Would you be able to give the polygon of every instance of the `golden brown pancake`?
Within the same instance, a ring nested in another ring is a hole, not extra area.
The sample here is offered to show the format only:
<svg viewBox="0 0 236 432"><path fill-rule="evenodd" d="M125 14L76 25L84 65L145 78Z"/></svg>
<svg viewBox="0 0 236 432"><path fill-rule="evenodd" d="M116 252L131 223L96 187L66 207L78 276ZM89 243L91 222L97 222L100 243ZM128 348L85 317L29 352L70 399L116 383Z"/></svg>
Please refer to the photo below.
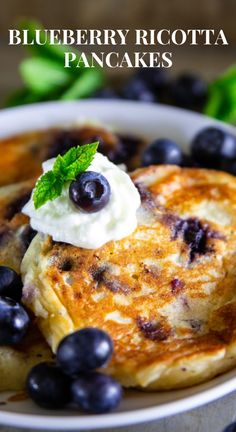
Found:
<svg viewBox="0 0 236 432"><path fill-rule="evenodd" d="M0 165L0 265L6 265L19 272L23 256L35 233L30 227L28 218L20 212L22 208L29 198L36 179L42 172L42 162L47 159L62 154L75 145L87 143L96 140L100 140L100 150L112 157L116 157L116 151L119 150L120 143L119 136L100 126L85 125L80 127L60 128L54 128L49 130L29 132L0 140L0 150L1 154ZM52 355L51 350L43 338L36 325L32 324L26 337L21 345L13 347L0 346L0 390L19 390L24 388L26 375L34 364L44 360L50 360ZM132 161L136 160L134 155L139 144L139 140L130 141L129 137L124 138L132 148L128 153L133 157Z"/></svg>
<svg viewBox="0 0 236 432"><path fill-rule="evenodd" d="M101 126L84 125L82 126L73 126L67 129L57 128L41 131L37 131L21 134L8 138L0 140L0 186L6 185L27 180L38 177L42 172L42 162L48 159L64 153L72 147L98 140L100 142L99 151L105 154L112 160L116 160L117 163L127 162L127 164L131 169L139 163L139 154L144 143L139 139L127 136L120 136Z"/></svg>
<svg viewBox="0 0 236 432"><path fill-rule="evenodd" d="M189 386L206 380L231 368L236 364L236 178L226 173L201 169L184 169L174 166L153 166L137 170L131 176L141 194L142 205L138 212L138 227L132 235L120 241L110 242L96 250L87 250L55 242L48 236L37 235L32 242L23 260L22 269L24 284L23 301L35 314L39 326L54 352L62 337L75 330L89 326L102 328L109 333L113 340L115 349L113 357L105 372L114 376L126 387L139 387L149 390L170 389Z"/></svg>

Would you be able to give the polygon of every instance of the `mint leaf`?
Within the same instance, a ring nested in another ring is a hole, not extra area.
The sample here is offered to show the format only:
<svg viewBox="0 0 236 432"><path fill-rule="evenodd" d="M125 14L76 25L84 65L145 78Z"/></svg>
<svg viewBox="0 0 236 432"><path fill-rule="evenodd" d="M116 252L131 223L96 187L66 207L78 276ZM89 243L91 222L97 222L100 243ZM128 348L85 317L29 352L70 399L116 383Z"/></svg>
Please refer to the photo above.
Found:
<svg viewBox="0 0 236 432"><path fill-rule="evenodd" d="M78 174L85 171L90 165L98 148L99 142L94 143L85 145L71 148L66 154L62 156L60 155L57 157L53 167L53 172L58 176L62 177L64 181L74 180Z"/></svg>
<svg viewBox="0 0 236 432"><path fill-rule="evenodd" d="M66 164L63 158L63 156L59 155L58 155L54 163L53 167L53 171L56 176L62 178L62 181L65 176L66 176L67 168Z"/></svg>
<svg viewBox="0 0 236 432"><path fill-rule="evenodd" d="M38 209L48 201L54 200L56 198L60 195L62 191L63 183L61 179L57 177L53 171L48 171L40 178L36 184L36 186L33 195L33 200L35 208Z"/></svg>
<svg viewBox="0 0 236 432"><path fill-rule="evenodd" d="M33 195L33 200L35 209L38 209L48 201L51 201L60 196L64 185L66 182L75 180L76 176L80 173L84 172L90 165L98 148L99 142L88 144L72 148L62 156L62 155L57 156L52 170L48 171L40 178L36 184Z"/></svg>

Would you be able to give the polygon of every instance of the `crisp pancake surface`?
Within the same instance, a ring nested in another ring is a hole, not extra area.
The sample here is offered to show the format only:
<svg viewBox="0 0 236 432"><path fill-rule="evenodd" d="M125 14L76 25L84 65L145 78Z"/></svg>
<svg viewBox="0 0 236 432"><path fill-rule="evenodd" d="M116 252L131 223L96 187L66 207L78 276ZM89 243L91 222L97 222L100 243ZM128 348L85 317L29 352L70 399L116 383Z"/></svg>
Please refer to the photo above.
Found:
<svg viewBox="0 0 236 432"><path fill-rule="evenodd" d="M199 169L184 169L174 166L155 166L136 170L131 176L141 194L142 205L138 212L139 225L134 233L121 241L111 242L96 250L87 250L52 241L50 237L38 234L31 243L22 263L24 286L23 301L31 308L44 335L54 351L62 337L76 329L91 326L102 328L110 334L114 341L115 351L111 362L105 371L119 379L124 386L139 387L149 390L156 389L169 389L187 386L206 380L236 365L236 178L226 173Z"/></svg>

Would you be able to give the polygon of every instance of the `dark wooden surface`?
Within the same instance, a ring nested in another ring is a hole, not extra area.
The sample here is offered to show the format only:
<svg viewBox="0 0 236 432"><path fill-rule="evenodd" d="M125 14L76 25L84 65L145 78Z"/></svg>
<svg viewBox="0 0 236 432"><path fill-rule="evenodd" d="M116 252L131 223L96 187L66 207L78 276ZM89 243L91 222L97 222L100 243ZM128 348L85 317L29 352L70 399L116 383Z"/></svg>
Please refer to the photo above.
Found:
<svg viewBox="0 0 236 432"><path fill-rule="evenodd" d="M225 28L227 34L231 42L236 42L235 22L236 4L235 0L118 0L69 0L66 2L62 0L1 0L0 27L0 33L5 33L9 27L14 26L19 17L26 16L31 16L43 21L44 25L56 28L101 28L105 27L110 28L132 28L136 27L161 28Z"/></svg>

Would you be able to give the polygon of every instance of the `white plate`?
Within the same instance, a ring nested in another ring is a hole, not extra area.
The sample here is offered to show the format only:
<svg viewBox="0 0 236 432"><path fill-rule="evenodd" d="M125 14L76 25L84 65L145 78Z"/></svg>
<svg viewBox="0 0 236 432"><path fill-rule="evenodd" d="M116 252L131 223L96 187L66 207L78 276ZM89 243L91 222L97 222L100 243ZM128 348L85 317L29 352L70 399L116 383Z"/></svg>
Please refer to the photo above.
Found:
<svg viewBox="0 0 236 432"><path fill-rule="evenodd" d="M186 149L195 133L205 126L212 125L214 121L198 114L166 106L118 101L95 101L91 101L59 103L55 102L4 110L0 111L0 137L28 130L44 128L62 123L71 123L84 119L97 120L124 132L142 136L150 140L160 137L166 137L174 139ZM0 423L18 427L63 430L82 430L121 426L149 421L178 413L203 405L231 392L236 389L236 374L233 370L204 384L183 390L167 392L146 393L134 391L127 392L119 410L110 414L102 415L85 415L72 411L48 411L38 408L29 400L18 402L9 402L5 405L0 405ZM1 393L0 402L7 400L7 394Z"/></svg>

